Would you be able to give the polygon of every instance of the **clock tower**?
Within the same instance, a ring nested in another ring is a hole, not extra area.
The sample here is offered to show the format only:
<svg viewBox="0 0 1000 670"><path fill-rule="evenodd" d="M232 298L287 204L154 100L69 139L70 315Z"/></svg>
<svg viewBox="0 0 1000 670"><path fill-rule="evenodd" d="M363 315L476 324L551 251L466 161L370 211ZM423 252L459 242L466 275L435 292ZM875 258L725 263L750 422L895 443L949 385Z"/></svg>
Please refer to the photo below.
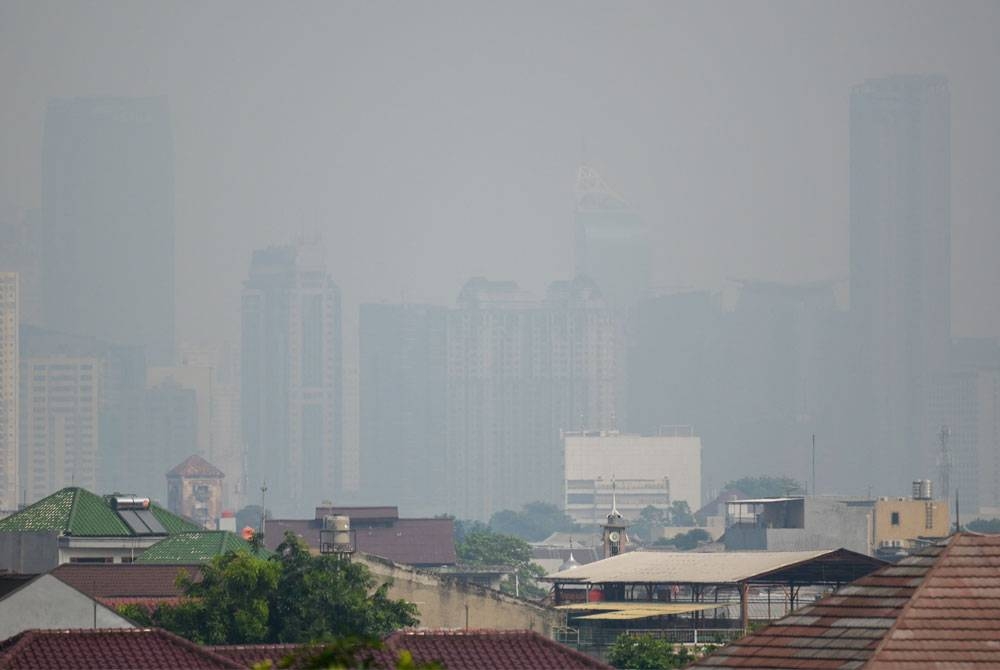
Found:
<svg viewBox="0 0 1000 670"><path fill-rule="evenodd" d="M627 525L626 521L617 509L616 500L615 485L613 482L612 487L613 491L612 496L612 511L608 514L606 523L601 524L604 555L604 558L615 556L623 552L628 542L627 533L626 534Z"/></svg>

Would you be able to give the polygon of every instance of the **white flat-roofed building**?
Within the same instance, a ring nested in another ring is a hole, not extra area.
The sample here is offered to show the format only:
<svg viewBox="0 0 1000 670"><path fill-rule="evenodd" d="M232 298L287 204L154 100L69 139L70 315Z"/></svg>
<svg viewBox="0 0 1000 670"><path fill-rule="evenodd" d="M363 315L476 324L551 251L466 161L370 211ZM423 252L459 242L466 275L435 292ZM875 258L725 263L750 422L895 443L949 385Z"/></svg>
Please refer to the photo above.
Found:
<svg viewBox="0 0 1000 670"><path fill-rule="evenodd" d="M636 519L641 509L649 505L664 509L674 501L686 501L692 510L701 506L701 442L690 427L666 427L658 436L645 436L607 431L564 432L565 474L564 488L566 512L579 523L599 523L611 508L612 481L619 511L627 518Z"/></svg>

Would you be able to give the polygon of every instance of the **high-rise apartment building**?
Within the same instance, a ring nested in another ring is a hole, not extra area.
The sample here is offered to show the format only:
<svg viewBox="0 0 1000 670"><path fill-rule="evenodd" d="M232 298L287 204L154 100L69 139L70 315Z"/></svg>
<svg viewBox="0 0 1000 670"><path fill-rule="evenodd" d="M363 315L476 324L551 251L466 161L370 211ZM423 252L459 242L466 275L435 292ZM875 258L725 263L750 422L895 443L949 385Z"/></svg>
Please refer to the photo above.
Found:
<svg viewBox="0 0 1000 670"><path fill-rule="evenodd" d="M104 341L144 347L152 364L171 364L174 341L174 247L173 150L168 106L165 98L94 98L54 100L48 104L44 131L41 242L42 303L46 327L66 333L98 337Z"/></svg>
<svg viewBox="0 0 1000 670"><path fill-rule="evenodd" d="M450 511L446 506L445 452L446 334L447 308L412 304L363 304L360 309L360 445L363 501L370 504L390 503L412 515L429 515Z"/></svg>
<svg viewBox="0 0 1000 670"><path fill-rule="evenodd" d="M26 502L31 503L63 487L78 486L91 490L98 490L99 449L101 417L101 382L105 361L96 357L74 357L64 356L42 357L28 355L21 358L21 476Z"/></svg>
<svg viewBox="0 0 1000 670"><path fill-rule="evenodd" d="M342 350L340 292L327 273L319 244L303 245L255 250L242 297L241 391L243 434L247 449L247 480L251 494L267 482L266 505L278 513L291 515L324 499L336 499L342 480L341 417L341 354Z"/></svg>
<svg viewBox="0 0 1000 670"><path fill-rule="evenodd" d="M39 210L30 210L20 219L0 220L0 271L17 273L19 286L18 293L18 306L20 323L38 325L42 324L41 293L41 279L39 215Z"/></svg>
<svg viewBox="0 0 1000 670"><path fill-rule="evenodd" d="M614 428L618 365L617 325L614 311L607 307L593 281L585 278L551 284L544 302L533 298L512 282L494 282L479 278L468 281L459 296L458 307L447 314L446 455L448 510L464 518L487 519L495 510L514 509L537 499L559 505L562 498L563 464L560 431L586 429L609 430Z"/></svg>
<svg viewBox="0 0 1000 670"><path fill-rule="evenodd" d="M19 275L15 272L0 272L0 511L17 510L19 491L19 358Z"/></svg>
<svg viewBox="0 0 1000 670"><path fill-rule="evenodd" d="M950 97L947 79L942 76L893 76L864 82L852 89L850 109L850 172L851 206L850 249L850 295L854 346L857 452L849 455L867 473L880 491L904 492L913 478L922 478L935 432L926 419L929 393L935 379L945 371L950 340L950 248Z"/></svg>
<svg viewBox="0 0 1000 670"><path fill-rule="evenodd" d="M575 214L576 236L576 275L589 277L595 281L609 306L618 309L628 308L645 295L649 288L650 281L649 234L639 216L624 198L609 186L601 175L592 167L583 164L578 171L576 188L577 204Z"/></svg>

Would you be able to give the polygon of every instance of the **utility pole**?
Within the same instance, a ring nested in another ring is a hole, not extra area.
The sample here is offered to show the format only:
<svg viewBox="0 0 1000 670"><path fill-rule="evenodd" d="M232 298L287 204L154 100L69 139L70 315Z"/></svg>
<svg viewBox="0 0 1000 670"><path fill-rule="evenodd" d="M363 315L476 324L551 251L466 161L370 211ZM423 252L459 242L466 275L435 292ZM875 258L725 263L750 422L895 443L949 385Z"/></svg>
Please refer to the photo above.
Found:
<svg viewBox="0 0 1000 670"><path fill-rule="evenodd" d="M811 483L812 496L817 496L816 483L816 436L814 432L812 435L812 460Z"/></svg>
<svg viewBox="0 0 1000 670"><path fill-rule="evenodd" d="M265 530L266 508L265 504L266 494L268 489L266 480L263 480L261 487L261 508L260 531L260 535L263 540L264 537Z"/></svg>

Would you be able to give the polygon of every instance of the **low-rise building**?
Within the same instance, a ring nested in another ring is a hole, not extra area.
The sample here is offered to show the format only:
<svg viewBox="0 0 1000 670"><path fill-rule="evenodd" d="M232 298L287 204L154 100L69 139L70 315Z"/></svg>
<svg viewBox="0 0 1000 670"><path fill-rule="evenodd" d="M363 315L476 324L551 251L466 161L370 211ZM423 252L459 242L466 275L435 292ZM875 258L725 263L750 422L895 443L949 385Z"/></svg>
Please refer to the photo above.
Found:
<svg viewBox="0 0 1000 670"><path fill-rule="evenodd" d="M78 487L67 487L0 521L0 569L20 573L43 573L63 563L130 563L150 547L172 534L200 530L199 526L172 513L145 498L128 495L100 496Z"/></svg>
<svg viewBox="0 0 1000 670"><path fill-rule="evenodd" d="M949 535L950 529L949 511L946 502L931 499L928 492L922 495L915 481L915 496L911 498L858 499L825 497L801 497L738 499L727 501L726 529L723 539L727 550L759 550L782 551L844 547L858 552L890 559L904 555L914 548L924 546L931 540Z"/></svg>
<svg viewBox="0 0 1000 670"><path fill-rule="evenodd" d="M167 473L168 508L171 512L187 517L210 529L215 529L223 512L223 480L225 476L223 472L200 456L195 454L190 456Z"/></svg>
<svg viewBox="0 0 1000 670"><path fill-rule="evenodd" d="M85 594L51 574L36 575L0 575L0 621L0 641L30 629L128 628L134 628L135 624L118 614L110 607Z"/></svg>

